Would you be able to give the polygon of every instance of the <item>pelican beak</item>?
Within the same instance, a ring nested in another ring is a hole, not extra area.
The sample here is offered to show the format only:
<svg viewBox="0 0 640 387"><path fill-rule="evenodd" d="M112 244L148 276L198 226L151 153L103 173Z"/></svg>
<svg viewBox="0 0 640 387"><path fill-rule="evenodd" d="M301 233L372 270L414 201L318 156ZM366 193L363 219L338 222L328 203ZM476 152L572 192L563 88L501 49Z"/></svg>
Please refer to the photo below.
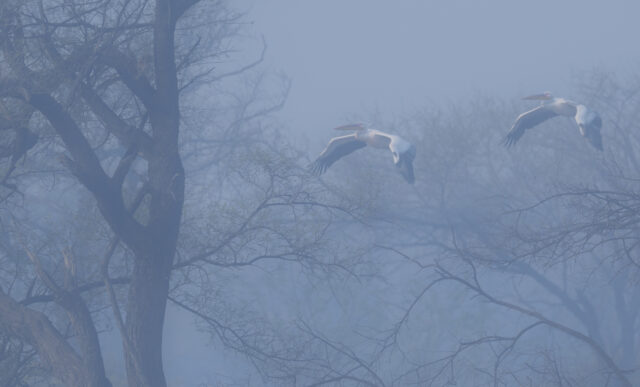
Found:
<svg viewBox="0 0 640 387"><path fill-rule="evenodd" d="M522 98L524 100L547 100L551 99L551 97L550 93L544 93L542 94L538 94L532 95Z"/></svg>
<svg viewBox="0 0 640 387"><path fill-rule="evenodd" d="M334 128L334 130L353 131L363 130L364 128L363 124L347 124L349 125L345 125Z"/></svg>

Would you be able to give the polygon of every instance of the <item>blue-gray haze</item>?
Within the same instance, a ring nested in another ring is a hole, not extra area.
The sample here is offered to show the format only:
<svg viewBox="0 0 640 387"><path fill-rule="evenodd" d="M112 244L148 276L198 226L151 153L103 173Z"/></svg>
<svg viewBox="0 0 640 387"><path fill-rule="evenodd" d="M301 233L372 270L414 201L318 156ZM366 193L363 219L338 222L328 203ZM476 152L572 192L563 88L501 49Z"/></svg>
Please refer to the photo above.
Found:
<svg viewBox="0 0 640 387"><path fill-rule="evenodd" d="M311 159L334 133L329 129L350 120L394 120L426 106L439 106L483 96L511 99L547 90L561 96L574 97L581 79L599 71L624 78L638 72L640 57L637 40L640 35L640 2L626 0L594 1L429 0L425 1L341 0L314 1L302 0L244 0L236 3L240 9L246 9L250 24L238 61L244 64L259 55L261 34L268 45L265 64L269 71L282 73L293 81L285 107L275 115L286 132L306 144ZM167 374L175 385L188 385L209 380L244 380L240 376L251 367L240 366L246 359L224 354L205 344L201 335L186 332L181 326L192 320L188 317L171 313L166 327L167 339L165 345ZM271 316L300 317L300 301L284 294L280 305L270 305ZM340 319L349 307L341 305L328 309L341 312L328 319L341 326ZM286 292L287 288L272 282L273 293ZM251 294L252 281L236 285ZM405 302L407 295L398 294L398 304ZM345 323L345 335L352 328Z"/></svg>
<svg viewBox="0 0 640 387"><path fill-rule="evenodd" d="M640 2L633 0L239 0L219 2L245 15L220 29L233 35L215 48L229 55L212 56L214 75L229 73L257 60L266 44L265 60L241 74L188 90L181 101L180 139L187 186L176 263L192 262L171 272L172 301L168 303L163 345L165 372L169 386L448 385L621 386L640 382L640 280L639 237L640 109ZM36 128L48 142L33 149L16 169L49 173L17 175L32 183L11 199L16 222L0 222L50 258L51 271L59 280L71 270L59 251L71 246L91 258L78 263L78 272L93 279L102 244L112 237L89 192L52 160L65 149L44 124ZM400 134L417 145L414 186L397 174L387 150L363 149L336 162L323 176L312 176L306 167L336 134L331 128L354 121L367 122L382 130ZM528 131L515 147L507 149L500 143L518 114L536 105L519 97L546 91L583 102L602 115L604 152L597 152L581 137L572 119L556 118ZM114 386L127 385L121 340L105 294L99 291L89 299L100 334L106 372ZM111 137L93 136L104 168L110 172L119 168L121 145ZM136 191L149 164L137 158L124 183L126 194ZM128 274L131 257L125 248L115 254L112 276ZM27 289L32 269L25 257L14 269ZM176 306L180 302L209 317L208 323ZM149 71L148 53L140 52L138 71ZM211 22L196 10L186 20ZM41 309L64 322L65 316L46 306ZM2 251L2 263L20 256ZM61 91L73 97L75 86ZM145 210L135 213L143 222Z"/></svg>
<svg viewBox="0 0 640 387"><path fill-rule="evenodd" d="M551 0L523 1L495 0L484 1L462 0L406 0L393 2L381 0L321 1L273 0L265 1L246 1L255 34L263 34L268 42L267 64L293 78L293 85L289 99L280 116L296 131L320 131L343 122L345 118L378 109L386 115L398 114L425 104L444 102L479 93L511 97L549 90L561 96L571 94L574 77L595 69L626 73L635 70L640 63L640 51L633 48L640 29L637 20L640 4L627 0L602 1L592 0L555 1Z"/></svg>

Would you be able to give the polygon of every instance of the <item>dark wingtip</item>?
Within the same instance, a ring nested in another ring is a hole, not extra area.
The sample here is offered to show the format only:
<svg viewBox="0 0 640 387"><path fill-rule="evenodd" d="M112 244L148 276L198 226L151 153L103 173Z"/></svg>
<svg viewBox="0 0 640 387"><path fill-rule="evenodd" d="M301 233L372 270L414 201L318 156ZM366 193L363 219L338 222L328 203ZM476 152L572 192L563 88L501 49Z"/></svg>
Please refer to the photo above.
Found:
<svg viewBox="0 0 640 387"><path fill-rule="evenodd" d="M315 176L319 176L323 174L326 170L328 168L317 160L307 166L307 170L313 175Z"/></svg>
<svg viewBox="0 0 640 387"><path fill-rule="evenodd" d="M593 144L593 145L598 151L602 152L604 151L603 146L601 142L600 142L596 144Z"/></svg>
<svg viewBox="0 0 640 387"><path fill-rule="evenodd" d="M407 172L408 172L405 177L404 175L406 181L410 184L414 184L415 180L415 177L412 164L407 164Z"/></svg>
<svg viewBox="0 0 640 387"><path fill-rule="evenodd" d="M353 124L348 124L339 126L334 128L334 130L360 130L365 128L365 125L362 123L351 123Z"/></svg>
<svg viewBox="0 0 640 387"><path fill-rule="evenodd" d="M517 142L510 136L508 135L504 137L504 138L501 142L502 145L508 149L512 147Z"/></svg>
<svg viewBox="0 0 640 387"><path fill-rule="evenodd" d="M401 158L399 162L395 164L403 178L410 184L414 183L415 179L412 162L403 158Z"/></svg>

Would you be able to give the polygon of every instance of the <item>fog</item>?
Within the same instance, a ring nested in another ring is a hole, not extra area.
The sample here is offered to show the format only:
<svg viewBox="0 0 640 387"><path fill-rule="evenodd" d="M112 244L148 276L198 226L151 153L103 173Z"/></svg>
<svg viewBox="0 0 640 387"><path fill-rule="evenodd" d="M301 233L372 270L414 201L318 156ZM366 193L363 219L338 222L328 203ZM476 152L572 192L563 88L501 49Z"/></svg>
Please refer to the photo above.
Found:
<svg viewBox="0 0 640 387"><path fill-rule="evenodd" d="M424 105L442 104L480 94L512 98L548 90L558 95L572 95L575 78L597 69L627 75L634 73L640 63L640 52L631 48L640 29L634 16L640 11L638 2L618 0L604 3L596 0L560 2L545 0L524 3L509 1L404 1L392 3L387 1L298 1L292 0L244 1L239 3L246 7L254 36L264 35L268 43L266 62L272 69L283 72L293 80L290 97L279 115L294 131L317 132L336 126L349 117L366 115L375 110L388 116L398 115Z"/></svg>
<svg viewBox="0 0 640 387"><path fill-rule="evenodd" d="M129 0L117 1L8 0L0 4L0 368L0 385L14 386L631 386L640 385L640 157L640 96L639 3L634 1L382 0L318 1L278 0ZM382 132L359 131L354 139L329 143L333 137L355 133L356 126L339 133L332 128L358 123ZM528 120L518 116L543 104L565 108ZM546 92L567 100L522 100L526 96Z"/></svg>

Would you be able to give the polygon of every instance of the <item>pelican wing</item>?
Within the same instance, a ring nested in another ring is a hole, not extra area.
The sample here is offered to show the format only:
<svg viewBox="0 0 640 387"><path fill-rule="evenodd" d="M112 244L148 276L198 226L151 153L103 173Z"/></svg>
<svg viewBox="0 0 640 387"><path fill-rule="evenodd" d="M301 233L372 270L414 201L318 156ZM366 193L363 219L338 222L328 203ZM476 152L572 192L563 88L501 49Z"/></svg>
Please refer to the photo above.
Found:
<svg viewBox="0 0 640 387"><path fill-rule="evenodd" d="M358 149L365 147L366 143L357 139L355 134L348 135L332 138L327 146L314 162L309 166L312 173L319 175L325 172L334 162Z"/></svg>
<svg viewBox="0 0 640 387"><path fill-rule="evenodd" d="M411 145L408 150L404 152L399 154L399 159L396 165L400 173L405 179L408 183L413 184L415 180L414 175L413 166L412 164L416 154L416 147L413 145Z"/></svg>
<svg viewBox="0 0 640 387"><path fill-rule="evenodd" d="M519 115L503 142L506 147L509 147L515 144L522 136L527 129L534 127L547 120L558 115L558 114L545 105L542 105Z"/></svg>
<svg viewBox="0 0 640 387"><path fill-rule="evenodd" d="M350 124L344 125L334 128L334 130L354 131L362 130L365 129L364 125L360 123L355 123L357 124Z"/></svg>

